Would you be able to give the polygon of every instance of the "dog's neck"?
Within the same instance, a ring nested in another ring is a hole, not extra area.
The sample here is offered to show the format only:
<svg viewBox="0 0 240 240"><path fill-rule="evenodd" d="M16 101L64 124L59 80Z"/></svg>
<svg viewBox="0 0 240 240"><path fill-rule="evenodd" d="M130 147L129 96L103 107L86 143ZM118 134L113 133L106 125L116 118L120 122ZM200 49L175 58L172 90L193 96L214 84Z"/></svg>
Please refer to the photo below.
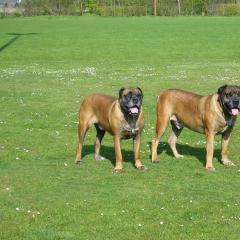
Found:
<svg viewBox="0 0 240 240"><path fill-rule="evenodd" d="M136 128L136 124L139 117L139 114L133 115L130 114L125 111L122 111L124 116L124 118L131 128L134 129Z"/></svg>
<svg viewBox="0 0 240 240"><path fill-rule="evenodd" d="M133 115L128 112L123 108L122 108L121 104L119 104L120 106L121 112L123 113L124 119L129 125L131 129L136 129L136 124L138 120L141 110L142 109L139 109L139 113L135 115Z"/></svg>

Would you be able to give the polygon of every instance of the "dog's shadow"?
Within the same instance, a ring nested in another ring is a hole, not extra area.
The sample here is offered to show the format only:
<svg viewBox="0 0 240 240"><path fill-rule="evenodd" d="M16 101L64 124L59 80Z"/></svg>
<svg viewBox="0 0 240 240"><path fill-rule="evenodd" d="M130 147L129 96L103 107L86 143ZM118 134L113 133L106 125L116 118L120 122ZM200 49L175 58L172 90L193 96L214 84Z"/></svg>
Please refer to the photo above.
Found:
<svg viewBox="0 0 240 240"><path fill-rule="evenodd" d="M180 154L184 156L191 156L195 158L197 158L198 161L202 163L203 166L205 166L206 162L206 147L194 147L187 144L182 144L178 143L177 142L176 147L179 153ZM168 143L166 142L162 142L158 144L157 152L158 156L161 155L162 152L164 152L168 155L174 157L174 156L170 147ZM217 158L218 161L221 162L221 151L222 150L214 148L214 157ZM150 145L151 147L151 143L149 143ZM160 157L161 159L161 156Z"/></svg>
<svg viewBox="0 0 240 240"><path fill-rule="evenodd" d="M100 155L106 160L110 160L110 161L114 167L116 162L115 159L115 151L114 147L109 146L101 145ZM134 154L133 150L127 150L121 149L122 154L123 162L128 162L132 164L134 167ZM92 155L93 160L94 158L94 145L84 145L83 147L82 158L84 161L84 157L88 155Z"/></svg>
<svg viewBox="0 0 240 240"><path fill-rule="evenodd" d="M178 151L178 152L184 156L191 156L195 158L205 166L206 162L206 148L204 147L195 147L185 144L176 143L176 147ZM109 146L101 145L101 149L100 153L106 160L110 160L110 161L114 167L115 165L115 151L114 147ZM157 153L159 157L160 158L161 158L161 154L164 152L168 155L174 158L174 156L167 142L161 142L158 146ZM126 150L122 149L121 151L122 151L123 162L128 162L132 164L134 166L135 162L134 161L134 154L133 150ZM83 148L82 158L84 159L84 157L88 155L92 155L94 159L94 145L84 145ZM214 149L214 156L220 163L221 161L221 150L219 149ZM149 146L151 146L151 142L149 142Z"/></svg>

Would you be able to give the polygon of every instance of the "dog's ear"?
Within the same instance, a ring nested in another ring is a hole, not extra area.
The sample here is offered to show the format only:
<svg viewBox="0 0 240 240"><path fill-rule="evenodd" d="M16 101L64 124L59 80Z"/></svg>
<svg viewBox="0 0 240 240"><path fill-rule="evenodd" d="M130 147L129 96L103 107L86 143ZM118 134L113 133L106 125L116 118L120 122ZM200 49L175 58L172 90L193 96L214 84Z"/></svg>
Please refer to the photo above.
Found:
<svg viewBox="0 0 240 240"><path fill-rule="evenodd" d="M221 95L224 90L228 85L225 85L221 86L218 90L218 94Z"/></svg>
<svg viewBox="0 0 240 240"><path fill-rule="evenodd" d="M144 97L143 92L140 87L138 87L136 88L140 91L142 98Z"/></svg>
<svg viewBox="0 0 240 240"><path fill-rule="evenodd" d="M119 100L122 96L122 94L125 89L126 88L121 88L119 91Z"/></svg>

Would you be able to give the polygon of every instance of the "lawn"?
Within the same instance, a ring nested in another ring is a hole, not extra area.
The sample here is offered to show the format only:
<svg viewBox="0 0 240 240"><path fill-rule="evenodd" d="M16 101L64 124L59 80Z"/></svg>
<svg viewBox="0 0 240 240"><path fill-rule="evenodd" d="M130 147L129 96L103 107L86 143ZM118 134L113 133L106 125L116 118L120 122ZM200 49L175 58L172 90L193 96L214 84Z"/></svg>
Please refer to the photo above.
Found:
<svg viewBox="0 0 240 240"><path fill-rule="evenodd" d="M0 239L52 240L59 239L67 240L71 239L108 240L129 239L155 240L159 239L174 240L239 239L240 219L240 160L239 156L240 124L238 120L233 133L229 147L229 155L237 167L224 167L220 162L220 136L216 137L214 163L217 172L209 173L204 169L205 149L205 136L184 129L178 143L178 151L186 157L180 160L174 159L166 143L170 130L164 136L158 150L160 164L156 165L150 163L150 142L154 136L156 96L162 90L174 87L206 94L214 93L223 84L240 84L240 18L202 17L143 17L121 18L79 17L22 17L0 19L0 136ZM112 138L109 134L103 140L102 155L106 157L105 161L95 162L93 158L95 129L91 129L87 134L83 151L83 164L79 167L74 164L77 135L77 128L79 101L89 94L95 92L118 95L118 90L125 86L140 86L144 93L145 131L142 136L141 153L143 162L149 169L145 172L138 172L133 165L132 140L123 141L124 172L118 175L113 175L114 153Z"/></svg>

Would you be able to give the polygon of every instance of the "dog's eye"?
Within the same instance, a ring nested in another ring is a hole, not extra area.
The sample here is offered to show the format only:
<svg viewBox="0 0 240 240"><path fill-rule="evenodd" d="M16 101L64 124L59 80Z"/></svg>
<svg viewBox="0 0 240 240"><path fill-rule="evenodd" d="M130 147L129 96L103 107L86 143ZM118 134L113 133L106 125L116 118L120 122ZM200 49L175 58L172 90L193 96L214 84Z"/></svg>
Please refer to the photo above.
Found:
<svg viewBox="0 0 240 240"><path fill-rule="evenodd" d="M127 99L131 99L132 95L131 91L127 96Z"/></svg>
<svg viewBox="0 0 240 240"><path fill-rule="evenodd" d="M230 100L228 95L227 93L224 97L224 101L229 102Z"/></svg>

